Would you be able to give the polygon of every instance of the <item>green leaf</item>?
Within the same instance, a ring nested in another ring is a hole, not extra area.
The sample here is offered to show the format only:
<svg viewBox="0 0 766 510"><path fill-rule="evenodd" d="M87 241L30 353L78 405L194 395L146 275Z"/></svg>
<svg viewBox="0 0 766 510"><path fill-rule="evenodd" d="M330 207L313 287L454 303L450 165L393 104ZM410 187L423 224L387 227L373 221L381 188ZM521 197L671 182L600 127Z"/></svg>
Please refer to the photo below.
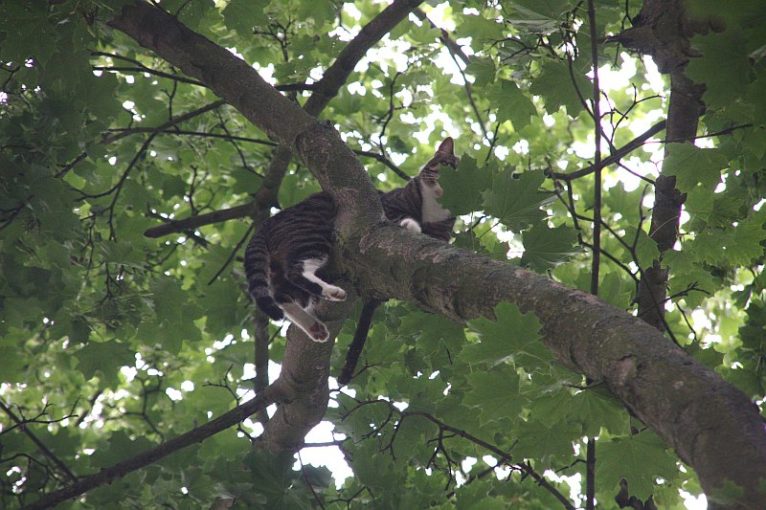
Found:
<svg viewBox="0 0 766 510"><path fill-rule="evenodd" d="M466 405L475 407L480 413L482 423L498 420L509 419L514 419L522 410L525 399L519 394L519 377L515 370L507 366L501 366L489 371L474 372L468 376L470 390L466 392L464 401Z"/></svg>
<svg viewBox="0 0 766 510"><path fill-rule="evenodd" d="M0 371L3 375L3 380L7 382L21 382L26 371L25 353L20 351L15 345L0 345Z"/></svg>
<svg viewBox="0 0 766 510"><path fill-rule="evenodd" d="M732 27L723 33L711 33L706 36L699 36L694 38L694 47L701 53L701 57L691 59L687 68L687 73L692 80L699 83L705 83L704 103L709 107L716 107L730 104L731 100L744 92L748 82L748 78L752 76L752 69L748 54L751 49L741 30Z"/></svg>
<svg viewBox="0 0 766 510"><path fill-rule="evenodd" d="M678 188L683 191L692 190L697 183L701 183L711 191L720 180L721 171L728 163L727 158L717 149L703 149L690 144L673 143L668 145L666 158L663 167L663 175L676 176Z"/></svg>
<svg viewBox="0 0 766 510"><path fill-rule="evenodd" d="M248 36L252 34L254 28L261 28L268 23L268 16L265 10L269 4L269 0L230 0L228 4L223 10L222 14L225 22L228 27L238 32L243 36Z"/></svg>
<svg viewBox="0 0 766 510"><path fill-rule="evenodd" d="M519 131L525 127L530 123L530 117L536 116L537 112L535 106L531 101L518 87L514 82L507 80L501 80L499 86L496 86L490 95L493 104L498 105L497 118L498 122L502 122L509 119L513 124L514 130Z"/></svg>
<svg viewBox="0 0 766 510"><path fill-rule="evenodd" d="M507 3L511 6L511 17L527 21L533 21L553 23L567 10L572 7L567 0L515 0Z"/></svg>
<svg viewBox="0 0 766 510"><path fill-rule="evenodd" d="M327 467L323 466L317 467L309 465L305 465L302 469L302 475L307 484L313 487L326 488L331 484L333 479L331 471Z"/></svg>
<svg viewBox="0 0 766 510"><path fill-rule="evenodd" d="M135 357L134 353L127 345L110 340L105 342L90 342L74 354L78 361L78 367L86 379L90 379L98 373L102 375L106 384L111 387L117 386L119 379L119 369L123 366L133 367L135 363Z"/></svg>
<svg viewBox="0 0 766 510"><path fill-rule="evenodd" d="M271 498L279 497L283 496L289 487L293 478L292 468L293 458L292 454L287 453L279 454L273 454L264 449L258 448L251 451L245 458L245 465L250 470L253 487L256 492L264 494Z"/></svg>
<svg viewBox="0 0 766 510"><path fill-rule="evenodd" d="M625 278L623 273L609 272L604 275L599 285L599 298L609 303L618 308L627 309L630 305L635 288L635 283L627 278Z"/></svg>
<svg viewBox="0 0 766 510"><path fill-rule="evenodd" d="M466 214L480 209L482 204L482 193L491 186L494 169L489 165L479 168L475 159L469 156L464 156L456 169L446 166L440 169L439 181L444 190L444 194L439 202L454 215Z"/></svg>
<svg viewBox="0 0 766 510"><path fill-rule="evenodd" d="M458 33L462 37L470 37L475 38L480 41L494 41L503 37L503 26L494 19L488 19L483 16L467 15L462 17L461 22L458 27Z"/></svg>
<svg viewBox="0 0 766 510"><path fill-rule="evenodd" d="M575 247L577 240L576 230L564 225L550 229L544 222L536 223L531 229L523 233L524 252L521 261L522 265L527 265L536 271L541 272L553 267L564 261L580 250Z"/></svg>
<svg viewBox="0 0 766 510"><path fill-rule="evenodd" d="M596 465L596 476L606 491L611 487L616 492L619 488L619 482L623 477L628 481L631 494L643 500L651 496L655 483L655 477L661 477L668 481L674 480L678 475L675 458L669 454L660 440L653 432L646 430L637 435L605 441L598 441L598 461Z"/></svg>
<svg viewBox="0 0 766 510"><path fill-rule="evenodd" d="M540 75L533 81L530 87L531 93L542 97L547 113L555 113L561 106L565 106L569 115L575 117L583 110L583 106L569 72L567 65L563 62L546 60L541 67ZM581 94L587 98L591 86L589 81L580 73L575 70L573 73L575 77L575 82Z"/></svg>
<svg viewBox="0 0 766 510"><path fill-rule="evenodd" d="M519 231L531 224L535 224L544 218L545 214L540 208L550 198L550 193L538 190L545 179L543 171L530 171L515 175L508 171L504 171L493 179L492 187L482 193L484 210L488 213L496 217L505 225L512 230Z"/></svg>
<svg viewBox="0 0 766 510"><path fill-rule="evenodd" d="M602 392L592 389L578 392L573 397L569 405L571 420L582 424L583 436L594 436L599 435L601 427L605 427L612 435L628 433L629 415L622 405L606 391Z"/></svg>
<svg viewBox="0 0 766 510"><path fill-rule="evenodd" d="M496 70L494 61L488 58L473 57L466 68L466 73L475 76L474 86L481 87L490 83L494 82Z"/></svg>
<svg viewBox="0 0 766 510"><path fill-rule="evenodd" d="M469 327L479 333L480 341L466 346L460 354L460 358L471 364L486 364L492 366L505 362L521 352L530 352L539 353L541 344L539 332L541 327L540 322L534 314L522 314L516 305L504 301L495 306L495 316L498 318L494 321L483 318L476 319L469 322Z"/></svg>
<svg viewBox="0 0 766 510"><path fill-rule="evenodd" d="M638 230L633 227L627 227L623 240L629 245L634 246L635 254L638 263L641 268L647 268L651 266L654 260L659 259L659 249L656 242L648 236L644 230Z"/></svg>
<svg viewBox="0 0 766 510"><path fill-rule="evenodd" d="M315 0L317 1L305 2L299 2L297 14L298 19L312 18L318 26L320 26L334 17L336 13L336 5L330 0Z"/></svg>
<svg viewBox="0 0 766 510"><path fill-rule="evenodd" d="M525 458L536 458L543 462L549 462L549 459L566 458L572 455L574 450L573 442L582 437L581 426L565 420L561 421L539 421L535 418L520 423L515 429L519 442L513 447L513 455Z"/></svg>
<svg viewBox="0 0 766 510"><path fill-rule="evenodd" d="M195 342L200 339L200 332L194 321L202 313L198 306L191 299L190 293L183 291L175 280L170 278L156 279L153 287L154 301L157 323L160 329L158 339L169 352L177 353L184 341Z"/></svg>
<svg viewBox="0 0 766 510"><path fill-rule="evenodd" d="M97 448L91 457L91 463L96 467L105 468L124 460L133 457L138 453L153 447L152 443L143 437L138 437L132 440L124 431L116 431L109 436L108 443L101 448Z"/></svg>

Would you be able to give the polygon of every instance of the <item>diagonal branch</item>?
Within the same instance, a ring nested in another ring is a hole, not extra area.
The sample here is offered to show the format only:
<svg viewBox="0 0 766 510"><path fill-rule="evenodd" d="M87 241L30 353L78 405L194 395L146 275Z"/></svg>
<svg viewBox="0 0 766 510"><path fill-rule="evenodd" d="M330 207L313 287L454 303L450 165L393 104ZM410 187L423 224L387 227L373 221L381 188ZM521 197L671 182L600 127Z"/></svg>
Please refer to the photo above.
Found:
<svg viewBox="0 0 766 510"><path fill-rule="evenodd" d="M281 168L273 159L265 178L273 177L275 187L257 192L266 204L272 204L293 149L315 175L324 189L331 192L339 205L339 213L336 222L341 237L357 232L366 226L380 223L383 214L378 195L362 166L333 129L317 122L314 118L336 94L365 52L422 2L413 0L396 0L365 26L354 40L349 43L315 86L315 90L303 109L286 99L260 77L253 68L221 47L191 31L176 19L155 6L139 0L127 6L108 24L122 31L192 77L200 80L281 145L276 150L283 162ZM296 351L294 377L289 377L291 356L285 355L282 371L290 381L300 381L307 371L312 374L311 385L301 386L305 391L306 397L281 406L265 428L262 440L269 450L296 449L309 429L324 416L328 392L326 383L329 370L319 370L325 365L313 357L307 360L301 351ZM353 172L336 174L332 170L337 166L353 168ZM326 358L329 365L329 350L318 359ZM287 345L300 345L297 340L291 339ZM333 310L346 308L336 305Z"/></svg>
<svg viewBox="0 0 766 510"><path fill-rule="evenodd" d="M305 111L314 116L318 116L331 99L336 96L339 90L364 54L407 15L411 10L423 1L397 0L362 28L359 34L347 44L334 63L329 67L320 80L311 86L313 93L304 106ZM279 157L274 156L268 174L273 182L266 192L259 191L255 201L233 208L171 222L147 230L145 234L150 237L160 237L168 234L230 219L252 216L260 210L276 204L276 194L290 159L280 152ZM401 178L408 180L408 176L383 155L358 150L357 154L374 158L388 167ZM274 159L283 162L275 165Z"/></svg>
<svg viewBox="0 0 766 510"><path fill-rule="evenodd" d="M652 126L647 130L602 160L599 166L595 164L580 170L569 173L565 173L549 172L548 175L553 178L570 181L589 175L595 172L597 167L604 168L619 161L631 152L639 148L648 140L666 128L666 121L660 121Z"/></svg>
<svg viewBox="0 0 766 510"><path fill-rule="evenodd" d="M343 49L336 60L326 71L321 79L315 84L314 92L303 108L311 115L317 116L337 93L346 81L356 65L371 47L375 45L382 37L408 16L411 11L421 4L423 0L395 0L378 15L361 29L360 33Z"/></svg>
<svg viewBox="0 0 766 510"><path fill-rule="evenodd" d="M226 103L224 101L218 100L197 109L178 116L174 117L163 124L154 128L150 128L153 133L158 133L170 129L170 128L200 115L218 108ZM85 151L80 154L72 161L64 166L60 171L54 175L58 178L62 177L78 163L87 157L87 152ZM132 131L123 131L105 136L102 140L102 144L110 144L132 134Z"/></svg>
<svg viewBox="0 0 766 510"><path fill-rule="evenodd" d="M24 433L38 448L43 454L47 457L72 481L76 481L77 477L66 464L53 453L29 428L24 420L20 418L0 399L0 408Z"/></svg>
<svg viewBox="0 0 766 510"><path fill-rule="evenodd" d="M286 385L278 380L265 390L252 399L211 421L135 456L101 470L97 473L83 478L69 486L44 496L25 508L25 510L39 510L52 507L60 503L85 493L99 486L107 484L137 470L147 466L181 449L203 440L227 428L237 424L253 414L273 403L288 400L288 395L284 390Z"/></svg>

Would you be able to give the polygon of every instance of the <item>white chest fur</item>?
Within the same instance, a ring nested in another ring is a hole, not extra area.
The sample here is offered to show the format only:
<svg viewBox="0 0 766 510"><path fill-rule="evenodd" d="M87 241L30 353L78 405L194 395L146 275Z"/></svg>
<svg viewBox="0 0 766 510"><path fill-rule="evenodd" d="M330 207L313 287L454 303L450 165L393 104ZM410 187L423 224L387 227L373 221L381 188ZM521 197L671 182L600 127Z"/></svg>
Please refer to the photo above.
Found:
<svg viewBox="0 0 766 510"><path fill-rule="evenodd" d="M439 204L437 194L441 189L438 185L431 187L426 185L422 182L419 182L422 199L422 222L425 223L440 222L452 216L450 212L444 208Z"/></svg>

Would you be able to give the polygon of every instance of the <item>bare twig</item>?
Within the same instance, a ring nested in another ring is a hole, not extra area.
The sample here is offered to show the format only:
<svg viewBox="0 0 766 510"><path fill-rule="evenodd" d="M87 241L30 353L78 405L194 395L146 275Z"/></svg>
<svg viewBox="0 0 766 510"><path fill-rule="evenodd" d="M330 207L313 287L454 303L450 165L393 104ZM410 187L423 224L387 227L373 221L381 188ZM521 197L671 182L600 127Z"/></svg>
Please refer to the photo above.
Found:
<svg viewBox="0 0 766 510"><path fill-rule="evenodd" d="M218 100L214 102L197 109L171 119L165 123L153 129L152 133L158 133L164 131L169 128L202 114L220 107L226 102L222 100ZM60 171L55 174L55 177L61 178L78 163L87 157L87 151L84 151L71 162L65 165ZM110 144L131 134L130 132L121 132L116 134L104 136L101 142L104 144Z"/></svg>
<svg viewBox="0 0 766 510"><path fill-rule="evenodd" d="M588 0L588 18L590 31L593 80L592 101L594 124L594 203L593 242L590 291L592 295L598 296L601 246L602 202L602 173L601 150L601 138L602 134L600 108L600 99L601 93L599 85L598 60L598 48L595 7L594 0ZM596 441L595 437L588 437L586 448L586 510L593 510L595 506Z"/></svg>
<svg viewBox="0 0 766 510"><path fill-rule="evenodd" d="M72 481L76 481L77 477L61 459L60 459L33 433L27 425L29 422L18 416L0 399L0 408L37 447L45 456L49 459Z"/></svg>
<svg viewBox="0 0 766 510"><path fill-rule="evenodd" d="M25 508L28 510L40 510L52 507L60 503L85 493L99 486L104 485L151 464L181 449L203 440L225 429L242 421L255 412L281 399L280 390L273 385L263 392L247 402L242 404L213 420L135 456L103 469L92 475L84 477L71 485L43 496L35 502Z"/></svg>
<svg viewBox="0 0 766 510"><path fill-rule="evenodd" d="M663 120L657 123L640 135L635 138L619 149L602 160L599 167L603 168L619 161L628 154L640 147L650 138L666 128L666 121ZM549 176L557 179L568 180L574 180L588 175L596 171L596 164L571 173L566 173L548 172Z"/></svg>

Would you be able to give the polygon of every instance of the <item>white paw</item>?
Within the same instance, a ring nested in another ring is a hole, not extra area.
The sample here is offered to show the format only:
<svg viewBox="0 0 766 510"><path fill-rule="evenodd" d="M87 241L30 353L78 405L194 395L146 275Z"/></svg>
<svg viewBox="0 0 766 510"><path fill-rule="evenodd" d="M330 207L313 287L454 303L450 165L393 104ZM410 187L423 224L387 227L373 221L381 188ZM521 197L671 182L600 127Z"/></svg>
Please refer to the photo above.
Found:
<svg viewBox="0 0 766 510"><path fill-rule="evenodd" d="M421 233L422 230L418 222L411 218L405 218L400 221L399 225L407 230L411 232L417 233Z"/></svg>
<svg viewBox="0 0 766 510"><path fill-rule="evenodd" d="M336 286L329 285L323 289L322 293L322 297L327 300L332 301L344 301L346 298L346 293L343 289Z"/></svg>

